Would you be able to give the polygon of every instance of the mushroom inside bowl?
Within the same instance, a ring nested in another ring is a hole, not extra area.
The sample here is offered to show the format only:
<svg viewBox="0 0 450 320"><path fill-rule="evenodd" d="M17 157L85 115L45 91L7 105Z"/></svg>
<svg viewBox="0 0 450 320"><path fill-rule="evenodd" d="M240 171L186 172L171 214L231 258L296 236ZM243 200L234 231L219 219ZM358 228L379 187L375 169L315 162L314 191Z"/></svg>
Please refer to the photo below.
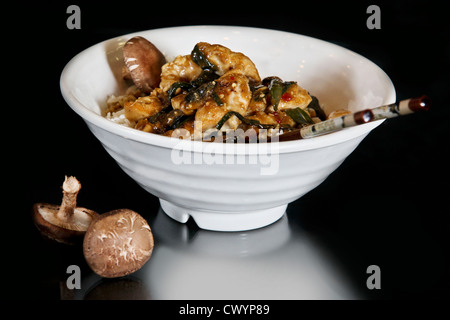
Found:
<svg viewBox="0 0 450 320"><path fill-rule="evenodd" d="M380 124L381 120L349 128L333 133L309 139L279 142L246 144L215 143L177 139L141 131L115 123L104 117L106 98L110 95L123 93L126 88L122 76L122 47L127 40L135 36L141 36L151 41L165 56L168 62L178 55L189 54L195 44L202 41L221 44L235 51L242 52L253 61L262 77L275 75L290 81L295 81L319 99L326 114L344 107L352 112L395 102L395 89L389 77L377 66L366 58L339 46L315 38L279 31L254 28L222 26L194 26L157 29L131 34L101 42L81 52L68 63L62 72L60 84L63 96L68 105L85 120L88 127L124 171L146 190L159 198L163 211L177 221L186 222L191 215L200 228L224 231L250 230L268 225L279 219L285 212L287 205L316 187L332 173L358 145L368 133Z"/></svg>

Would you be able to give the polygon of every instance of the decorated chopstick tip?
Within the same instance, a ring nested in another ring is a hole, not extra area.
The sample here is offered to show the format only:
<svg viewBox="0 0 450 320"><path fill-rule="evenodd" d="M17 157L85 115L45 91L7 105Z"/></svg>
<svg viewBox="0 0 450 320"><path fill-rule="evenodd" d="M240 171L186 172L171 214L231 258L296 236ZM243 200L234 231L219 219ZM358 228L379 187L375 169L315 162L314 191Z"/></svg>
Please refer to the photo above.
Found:
<svg viewBox="0 0 450 320"><path fill-rule="evenodd" d="M374 120L386 119L400 116L422 111L426 111L430 109L431 105L431 100L427 95L423 95L416 98L412 98L400 101L398 104L394 103L380 106L375 108L358 111L352 114L348 114L313 124L305 126L299 129L284 133L279 136L279 141L286 141L311 138L337 131L346 128L368 123Z"/></svg>
<svg viewBox="0 0 450 320"><path fill-rule="evenodd" d="M414 98L410 99L409 104L409 108L414 111L428 111L430 108L432 104L431 98L425 95L422 96L417 98Z"/></svg>
<svg viewBox="0 0 450 320"><path fill-rule="evenodd" d="M427 111L431 108L432 103L431 99L427 96L426 95L422 95L422 96L405 100L400 101L399 106L400 115L401 114L405 114L423 111Z"/></svg>

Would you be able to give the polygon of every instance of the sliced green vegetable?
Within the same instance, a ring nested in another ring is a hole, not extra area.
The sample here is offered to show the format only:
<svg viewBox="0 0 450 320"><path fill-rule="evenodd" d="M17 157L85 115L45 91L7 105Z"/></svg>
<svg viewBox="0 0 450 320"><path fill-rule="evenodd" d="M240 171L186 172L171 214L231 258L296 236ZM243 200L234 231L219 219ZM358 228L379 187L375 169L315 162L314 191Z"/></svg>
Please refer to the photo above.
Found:
<svg viewBox="0 0 450 320"><path fill-rule="evenodd" d="M217 105L222 106L223 104L222 100L220 98L217 94L218 93L212 92L212 96Z"/></svg>
<svg viewBox="0 0 450 320"><path fill-rule="evenodd" d="M231 111L227 113L226 113L218 123L217 122L216 129L220 130L225 123L225 122L229 120L229 118L235 114L236 112Z"/></svg>
<svg viewBox="0 0 450 320"><path fill-rule="evenodd" d="M185 101L189 103L197 100L206 98L207 96L212 94L215 87L216 83L212 82L208 82L195 89L190 91L185 97Z"/></svg>
<svg viewBox="0 0 450 320"><path fill-rule="evenodd" d="M172 129L172 130L178 128L182 125L188 120L193 118L193 115L185 115L182 110L174 109L170 106L163 109L159 112L154 115L147 118L148 121L157 127L163 132Z"/></svg>
<svg viewBox="0 0 450 320"><path fill-rule="evenodd" d="M297 83L294 81L286 81L288 82L284 82L284 86L282 94L283 93L284 93L291 87L289 86L293 85Z"/></svg>
<svg viewBox="0 0 450 320"><path fill-rule="evenodd" d="M248 119L243 116L237 112L233 111L230 111L223 116L221 120L217 123L216 128L216 129L220 130L224 124L228 121L231 116L235 116L245 124L252 126L255 126L262 129L269 129L274 128L277 126L266 124L262 124L257 120L252 119Z"/></svg>
<svg viewBox="0 0 450 320"><path fill-rule="evenodd" d="M191 53L191 57L193 61L203 69L217 70L217 67L207 59L207 58L201 51L198 46L199 45L195 45Z"/></svg>
<svg viewBox="0 0 450 320"><path fill-rule="evenodd" d="M149 122L153 124L159 121L160 121L161 117L165 116L165 115L173 109L171 105L167 106L169 107L166 107L157 113L147 118Z"/></svg>
<svg viewBox="0 0 450 320"><path fill-rule="evenodd" d="M284 82L280 79L276 77L273 77L270 82L268 87L269 89L271 100L271 104L276 112L278 109L278 105L280 101L283 94L288 90L291 85L295 84L295 82Z"/></svg>
<svg viewBox="0 0 450 320"><path fill-rule="evenodd" d="M180 127L187 121L194 118L194 115L181 115L175 118L170 126L170 129L174 130Z"/></svg>
<svg viewBox="0 0 450 320"><path fill-rule="evenodd" d="M253 90L252 91L252 99L256 102L258 102L263 101L268 93L268 89L266 86L262 86Z"/></svg>
<svg viewBox="0 0 450 320"><path fill-rule="evenodd" d="M324 111L321 107L317 98L316 97L311 95L312 100L308 106L307 107L312 109L315 110L317 117L319 117L322 121L326 120L327 117Z"/></svg>
<svg viewBox="0 0 450 320"><path fill-rule="evenodd" d="M268 87L270 85L271 81L275 80L275 79L279 81L280 82L282 82L282 79L276 76L269 76L271 77L267 77L262 80L262 85Z"/></svg>
<svg viewBox="0 0 450 320"><path fill-rule="evenodd" d="M216 74L214 70L210 69L204 69L202 72L195 80L191 81L191 85L194 87L198 87L208 82L210 82L216 80L220 76Z"/></svg>
<svg viewBox="0 0 450 320"><path fill-rule="evenodd" d="M184 82L177 82L173 83L168 91L169 100L173 98L176 94L176 91L180 88L184 90L189 90L193 87L192 86L190 83Z"/></svg>
<svg viewBox="0 0 450 320"><path fill-rule="evenodd" d="M306 125L314 124L314 122L308 114L308 113L303 110L300 108L296 108L294 109L288 109L284 110L297 124Z"/></svg>
<svg viewBox="0 0 450 320"><path fill-rule="evenodd" d="M275 111L278 109L278 105L280 100L283 93L283 83L277 80L278 79L274 79L269 83L269 88L271 103Z"/></svg>

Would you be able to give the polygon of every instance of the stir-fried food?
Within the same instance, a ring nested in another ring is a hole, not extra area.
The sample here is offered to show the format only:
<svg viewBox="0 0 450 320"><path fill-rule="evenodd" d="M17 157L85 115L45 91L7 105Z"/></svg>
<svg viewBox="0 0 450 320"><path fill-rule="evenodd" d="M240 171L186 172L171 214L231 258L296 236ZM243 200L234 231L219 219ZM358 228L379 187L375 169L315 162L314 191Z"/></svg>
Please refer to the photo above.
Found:
<svg viewBox="0 0 450 320"><path fill-rule="evenodd" d="M196 44L190 54L176 57L173 61L163 64L160 73L152 78L160 78L159 85L149 90L147 85L144 90L135 85L130 87L126 94L118 97L112 96L107 100L107 117L112 120L123 119L122 123L143 131L172 137L177 130L184 129L193 137L195 129L204 134L212 131L219 132L240 129L253 129L258 133L262 128L280 134L328 119L320 106L317 98L311 95L297 83L292 81L284 81L278 77L272 76L261 79L255 64L245 55L239 52L234 52L221 45L201 42ZM143 56L140 51L138 56Z"/></svg>

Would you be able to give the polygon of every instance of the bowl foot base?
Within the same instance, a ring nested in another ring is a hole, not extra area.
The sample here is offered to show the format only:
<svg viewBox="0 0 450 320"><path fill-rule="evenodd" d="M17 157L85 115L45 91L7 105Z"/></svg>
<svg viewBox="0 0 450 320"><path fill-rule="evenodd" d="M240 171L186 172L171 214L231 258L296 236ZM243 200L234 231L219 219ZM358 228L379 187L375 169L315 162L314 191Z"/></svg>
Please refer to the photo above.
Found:
<svg viewBox="0 0 450 320"><path fill-rule="evenodd" d="M168 216L181 223L186 223L191 215L199 228L207 230L218 231L245 231L264 227L273 223L280 219L286 211L287 205L283 205L278 207L254 211L236 212L214 211L205 211L181 207L160 198L160 203L163 210Z"/></svg>

